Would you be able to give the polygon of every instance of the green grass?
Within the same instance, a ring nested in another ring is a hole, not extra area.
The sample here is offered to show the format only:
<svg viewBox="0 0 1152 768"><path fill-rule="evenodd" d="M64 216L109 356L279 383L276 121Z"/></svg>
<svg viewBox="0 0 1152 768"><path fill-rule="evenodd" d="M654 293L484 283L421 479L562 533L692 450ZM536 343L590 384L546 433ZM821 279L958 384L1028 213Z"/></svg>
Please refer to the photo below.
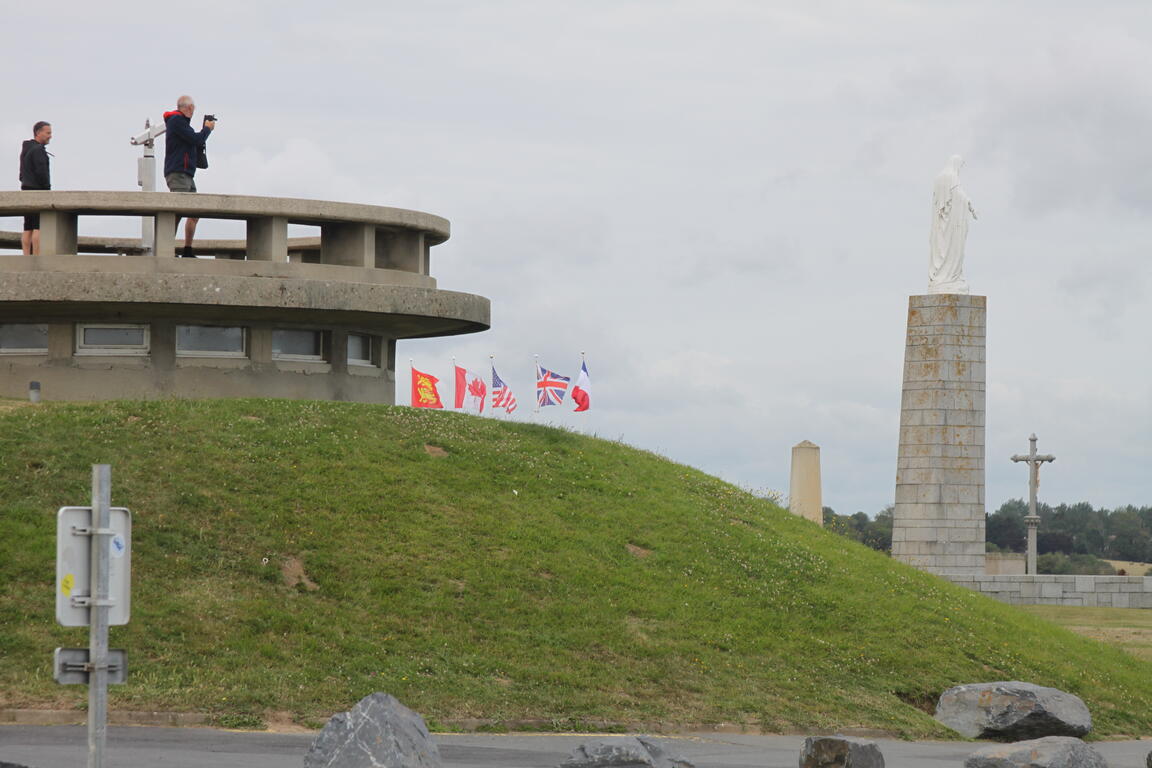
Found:
<svg viewBox="0 0 1152 768"><path fill-rule="evenodd" d="M113 503L134 510L132 623L112 629L112 645L130 652L130 683L112 689L112 708L206 712L222 723L243 724L288 717L318 723L372 691L388 691L441 726L472 717L498 722L533 719L555 730L646 723L754 722L769 730L874 726L909 736L949 736L922 709L949 685L1016 678L1073 691L1090 703L1099 734L1152 734L1152 664L892 561L703 473L625 446L550 428L410 409L331 403L245 400L49 404L0 412L0 707L83 706L83 686L60 687L51 680L51 648L86 644L86 630L58 628L53 615L55 509L88 503L91 463L113 465ZM280 568L295 559L319 589L286 585ZM432 457L424 446L442 447L448 455Z"/></svg>

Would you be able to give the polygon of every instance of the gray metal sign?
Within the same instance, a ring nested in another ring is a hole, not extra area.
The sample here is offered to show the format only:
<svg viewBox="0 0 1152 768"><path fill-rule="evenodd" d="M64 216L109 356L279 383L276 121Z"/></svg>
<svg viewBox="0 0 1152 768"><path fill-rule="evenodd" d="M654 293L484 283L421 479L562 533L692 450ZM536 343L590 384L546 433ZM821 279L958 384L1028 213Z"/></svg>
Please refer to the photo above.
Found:
<svg viewBox="0 0 1152 768"><path fill-rule="evenodd" d="M109 555L109 625L125 625L130 617L131 541L131 512L126 508L109 508L109 528L98 530L92 528L92 507L61 507L58 512L56 574L56 619L63 626L89 626L92 596L91 573L91 554L94 537L98 546L107 546Z"/></svg>
<svg viewBox="0 0 1152 768"><path fill-rule="evenodd" d="M56 648L54 655L54 680L61 685L75 684L88 684L91 668L89 662L91 651L87 648ZM122 649L107 649L108 684L124 684L127 679L127 652Z"/></svg>

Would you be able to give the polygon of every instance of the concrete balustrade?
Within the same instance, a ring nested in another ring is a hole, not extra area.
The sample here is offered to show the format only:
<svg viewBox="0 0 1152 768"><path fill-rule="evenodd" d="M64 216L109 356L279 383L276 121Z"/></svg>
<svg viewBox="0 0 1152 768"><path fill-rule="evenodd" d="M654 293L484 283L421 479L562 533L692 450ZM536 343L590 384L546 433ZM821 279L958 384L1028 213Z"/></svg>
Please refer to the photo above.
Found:
<svg viewBox="0 0 1152 768"><path fill-rule="evenodd" d="M21 191L0 193L0 216L41 215L41 256L76 255L80 242L77 224L78 216L152 216L158 236L153 256L159 259L175 257L177 218L245 220L247 237L242 252L245 259L255 261L288 262L291 250L287 230L289 224L320 226L321 234L317 263L364 268L378 268L428 275L427 249L449 238L449 224L445 219L426 213L387 207L301 199L224 195L130 192ZM306 255L300 254L300 261L313 261ZM174 238L162 236L172 231Z"/></svg>

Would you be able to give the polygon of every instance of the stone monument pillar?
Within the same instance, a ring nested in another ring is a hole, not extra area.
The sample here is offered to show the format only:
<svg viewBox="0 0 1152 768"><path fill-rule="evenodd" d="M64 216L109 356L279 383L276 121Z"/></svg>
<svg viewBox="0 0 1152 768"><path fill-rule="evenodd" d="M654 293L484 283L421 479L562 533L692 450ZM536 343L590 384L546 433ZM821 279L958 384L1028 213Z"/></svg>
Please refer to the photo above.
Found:
<svg viewBox="0 0 1152 768"><path fill-rule="evenodd" d="M1027 527L1026 572L1029 575L1036 575L1038 571L1037 560L1037 538L1038 526L1041 520L1040 516L1031 514L1023 518Z"/></svg>
<svg viewBox="0 0 1152 768"><path fill-rule="evenodd" d="M789 496L789 509L792 513L810 520L819 525L823 526L822 497L820 466L820 450L818 446L806 440L792 447L792 454Z"/></svg>
<svg viewBox="0 0 1152 768"><path fill-rule="evenodd" d="M943 293L911 296L909 304L893 528L892 557L932 573L956 575L983 575L985 560L984 463L985 427L985 348L986 296Z"/></svg>

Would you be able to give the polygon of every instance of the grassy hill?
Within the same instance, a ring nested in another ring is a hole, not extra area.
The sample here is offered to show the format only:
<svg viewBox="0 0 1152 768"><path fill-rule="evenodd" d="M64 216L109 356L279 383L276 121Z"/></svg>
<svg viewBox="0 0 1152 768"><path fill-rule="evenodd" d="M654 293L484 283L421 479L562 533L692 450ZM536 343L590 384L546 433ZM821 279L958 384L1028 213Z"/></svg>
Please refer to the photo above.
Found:
<svg viewBox="0 0 1152 768"><path fill-rule="evenodd" d="M56 686L49 667L52 647L86 645L86 630L58 628L53 615L55 509L88 502L91 463L113 464L113 503L134 510L133 615L130 625L112 629L112 645L130 650L131 682L113 689L112 708L210 712L233 724L284 711L303 723L319 722L374 690L388 691L441 726L473 717L498 722L539 718L552 728L602 727L607 724L755 722L767 729L867 726L914 736L947 735L923 710L945 687L964 682L1015 678L1067 689L1087 700L1101 734L1152 734L1152 664L936 579L793 517L770 503L697 471L619 444L543 427L410 409L346 404L247 400L16 406L0 413L0 707L82 707L86 688Z"/></svg>

